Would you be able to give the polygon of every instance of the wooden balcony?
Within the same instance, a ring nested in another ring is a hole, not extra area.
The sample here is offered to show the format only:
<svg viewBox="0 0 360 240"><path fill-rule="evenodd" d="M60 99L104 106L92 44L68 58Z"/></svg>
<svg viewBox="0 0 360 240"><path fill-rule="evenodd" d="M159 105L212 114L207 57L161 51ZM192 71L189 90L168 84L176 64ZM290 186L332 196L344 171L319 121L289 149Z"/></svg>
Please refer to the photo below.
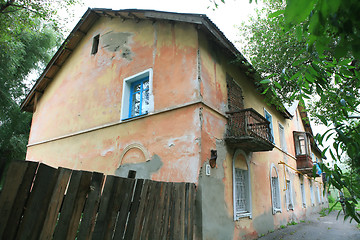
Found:
<svg viewBox="0 0 360 240"><path fill-rule="evenodd" d="M227 112L228 116L227 133L226 131L225 139L226 143L230 146L254 152L265 151L270 151L274 148L273 141L273 137L271 133L270 124L264 117L252 108L240 110L235 111Z"/></svg>
<svg viewBox="0 0 360 240"><path fill-rule="evenodd" d="M298 155L296 156L297 168L298 171L304 174L307 174L311 176L313 175L313 165L312 158L307 154L301 154L303 155Z"/></svg>

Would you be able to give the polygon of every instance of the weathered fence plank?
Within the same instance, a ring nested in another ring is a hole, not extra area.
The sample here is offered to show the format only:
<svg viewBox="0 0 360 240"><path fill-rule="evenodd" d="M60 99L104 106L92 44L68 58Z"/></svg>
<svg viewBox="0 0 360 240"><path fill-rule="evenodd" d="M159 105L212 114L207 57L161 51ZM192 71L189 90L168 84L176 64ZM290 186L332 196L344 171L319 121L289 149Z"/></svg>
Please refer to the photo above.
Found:
<svg viewBox="0 0 360 240"><path fill-rule="evenodd" d="M53 190L55 182L56 182L58 173L57 169L51 167L41 163L38 169L37 173L31 193L28 201L25 207L24 215L19 227L19 230L16 239L28 239L26 240L34 239L38 239L44 222L46 213L47 207L49 203L51 194Z"/></svg>
<svg viewBox="0 0 360 240"><path fill-rule="evenodd" d="M110 200L105 219L106 219L105 226L106 226L104 235L102 239L106 240L110 239L111 240L114 233L114 230L119 210L120 210L122 199L121 193L122 189L124 186L124 178L122 178L116 177L115 182L113 189L112 195Z"/></svg>
<svg viewBox="0 0 360 240"><path fill-rule="evenodd" d="M134 228L135 230L132 236L133 236L132 239L140 239L141 234L143 230L143 224L145 212L145 209L148 202L148 195L149 191L148 190L152 188L150 181L145 179L143 189L141 194L140 201L139 209L138 209Z"/></svg>
<svg viewBox="0 0 360 240"><path fill-rule="evenodd" d="M163 224L159 227L161 227L161 234L159 235L163 236L159 239L168 239L169 230L168 232L169 226L170 207L171 201L171 195L173 184L174 183L168 183L167 185L166 183L165 193L163 217Z"/></svg>
<svg viewBox="0 0 360 240"><path fill-rule="evenodd" d="M130 212L127 226L125 232L124 239L132 239L135 228L135 224L139 208L140 204L141 196L144 185L144 180L142 179L138 179L136 182L136 186L133 200L132 204L130 208Z"/></svg>
<svg viewBox="0 0 360 240"><path fill-rule="evenodd" d="M123 239L124 234L126 225L126 221L127 221L131 204L131 202L134 190L135 183L136 179L124 179L124 186L122 194L121 208L120 209L116 226L114 235L114 239Z"/></svg>
<svg viewBox="0 0 360 240"><path fill-rule="evenodd" d="M1 239L77 239L193 239L195 192L195 185L187 183L170 183L139 179L122 178L108 175L104 184L104 174L60 168L55 169L45 165L32 162L14 162L9 167L3 190L0 196L0 235Z"/></svg>
<svg viewBox="0 0 360 240"><path fill-rule="evenodd" d="M114 176L107 176L106 179L104 188L102 196L100 202L99 211L96 222L94 230L92 237L92 239L102 239L105 233L106 227L106 221L107 213L113 193L115 187L115 183L116 177Z"/></svg>
<svg viewBox="0 0 360 240"><path fill-rule="evenodd" d="M81 223L79 231L77 238L78 240L82 240L91 239L91 236L94 229L96 216L97 214L100 201L101 192L104 180L104 175L101 173L94 172L92 177L92 181L90 187L90 192L87 199L85 206Z"/></svg>
<svg viewBox="0 0 360 240"><path fill-rule="evenodd" d="M187 198L188 202L188 232L187 239L193 239L194 234L195 222L195 210L196 212L195 205L195 195L196 193L195 184L191 184L187 183L190 185L189 188L189 197Z"/></svg>
<svg viewBox="0 0 360 240"><path fill-rule="evenodd" d="M28 163L22 164L19 162L13 162L9 167L8 171L6 175L4 187L1 193L0 200L0 212L1 216L0 221L0 236L2 236L6 226L6 224L10 216L12 207L14 203L18 190L20 186L28 165Z"/></svg>
<svg viewBox="0 0 360 240"><path fill-rule="evenodd" d="M74 239L76 235L79 225L79 221L81 217L82 211L84 207L86 196L90 189L91 178L92 174L91 172L79 171L73 171L71 175L70 181L63 204L57 226L56 226L53 239Z"/></svg>
<svg viewBox="0 0 360 240"><path fill-rule="evenodd" d="M160 228L162 220L162 212L164 201L164 184L160 182L155 183L158 185L159 191L157 198L155 201L155 204L154 209L157 210L153 213L153 217L152 222L150 228L149 239L158 239L160 238L159 234L161 229Z"/></svg>
<svg viewBox="0 0 360 240"><path fill-rule="evenodd" d="M36 162L29 162L26 164L20 163L24 166L28 165L27 166L26 170L21 183L18 189L14 203L12 207L10 216L5 229L2 239L12 239L15 237L16 233L18 227L24 210L24 206L29 196L31 187L33 183L34 177L39 164ZM15 176L21 179L21 176L13 175ZM0 206L7 207L1 204L0 202ZM13 189L14 193L17 190ZM3 215L1 213L1 220Z"/></svg>
<svg viewBox="0 0 360 240"><path fill-rule="evenodd" d="M42 231L40 235L40 240L47 239L52 239L53 237L54 230L57 222L59 213L64 196L65 191L67 187L70 176L72 172L70 169L60 168L58 170L59 173L58 178L53 191L47 211L46 217Z"/></svg>

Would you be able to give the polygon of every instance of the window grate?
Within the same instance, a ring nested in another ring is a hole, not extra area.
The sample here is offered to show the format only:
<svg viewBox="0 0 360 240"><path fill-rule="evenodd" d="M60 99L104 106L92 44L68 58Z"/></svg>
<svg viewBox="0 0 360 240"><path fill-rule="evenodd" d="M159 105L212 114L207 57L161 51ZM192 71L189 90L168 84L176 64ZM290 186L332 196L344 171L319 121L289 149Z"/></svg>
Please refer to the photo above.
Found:
<svg viewBox="0 0 360 240"><path fill-rule="evenodd" d="M236 212L245 212L246 210L246 184L246 171L241 169L235 169L235 174L236 194Z"/></svg>
<svg viewBox="0 0 360 240"><path fill-rule="evenodd" d="M306 199L304 185L302 182L300 185L301 190L302 200L303 207L306 207Z"/></svg>
<svg viewBox="0 0 360 240"><path fill-rule="evenodd" d="M273 207L277 210L281 208L280 203L280 195L279 186L278 177L272 177L271 182L272 180L272 187Z"/></svg>

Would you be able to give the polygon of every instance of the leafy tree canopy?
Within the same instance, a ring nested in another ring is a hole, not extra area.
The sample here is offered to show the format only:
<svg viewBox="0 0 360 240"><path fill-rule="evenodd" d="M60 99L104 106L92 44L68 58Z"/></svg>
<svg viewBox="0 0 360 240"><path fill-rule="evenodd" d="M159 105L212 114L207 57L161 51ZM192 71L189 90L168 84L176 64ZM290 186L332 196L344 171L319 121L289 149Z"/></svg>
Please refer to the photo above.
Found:
<svg viewBox="0 0 360 240"><path fill-rule="evenodd" d="M257 17L253 18L251 23L240 27L241 32L247 37L247 44L244 50L252 63L262 76L259 80L265 90L274 93L267 95L272 103L283 102L290 102L297 99L305 106L305 99L308 104L308 109L316 120L326 125L330 128L326 133L317 137L320 144L331 136L336 137L332 148L326 148L334 160L340 160L343 154L347 154L351 166L360 166L360 160L359 153L360 145L359 117L353 116L359 113L358 109L360 102L359 60L360 54L360 19L358 15L360 4L355 0L344 1L338 0L291 0L283 1L273 0L265 2L267 8L259 11ZM334 169L329 169L326 165L321 166L327 175L328 182L340 190L350 192L350 197L345 198L346 212L346 217L351 217L360 223L360 215L354 210L360 195L360 183L353 167L350 174L346 174L335 164Z"/></svg>
<svg viewBox="0 0 360 240"><path fill-rule="evenodd" d="M78 0L68 0L64 1L58 0L0 0L0 105L0 173L6 162L13 159L25 159L26 147L28 139L31 120L31 114L20 112L19 105L28 91L28 86L32 84L25 78L32 72L40 71L50 59L56 46L59 46L62 36L62 26L58 24L57 17L57 10L63 8L67 8L71 5L78 3Z"/></svg>

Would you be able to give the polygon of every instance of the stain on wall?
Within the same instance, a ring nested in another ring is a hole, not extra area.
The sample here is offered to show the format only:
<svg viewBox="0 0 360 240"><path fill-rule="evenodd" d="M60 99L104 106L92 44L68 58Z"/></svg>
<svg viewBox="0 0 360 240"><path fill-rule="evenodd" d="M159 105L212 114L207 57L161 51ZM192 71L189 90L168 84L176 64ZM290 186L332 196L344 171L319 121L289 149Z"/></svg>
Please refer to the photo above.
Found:
<svg viewBox="0 0 360 240"><path fill-rule="evenodd" d="M270 231L275 229L274 221L274 217L273 216L272 211L268 211L261 214L259 215L254 218L253 217L253 222L254 228L259 235L268 233Z"/></svg>
<svg viewBox="0 0 360 240"><path fill-rule="evenodd" d="M152 174L156 172L161 168L163 164L159 156L157 155L153 155L155 156L152 156L151 160L145 162L139 163L128 163L121 165L116 169L115 174L117 176L123 177L127 177L130 170L136 171L136 178L145 179L151 179Z"/></svg>
<svg viewBox="0 0 360 240"><path fill-rule="evenodd" d="M223 164L226 154L226 148L223 141L219 140L216 141L217 159L217 168L212 168L210 177L205 175L204 171L206 163L201 168L199 179L199 183L198 198L201 198L201 213L202 229L202 235L203 239L211 240L224 239L233 239L233 235L234 223L231 216L228 216L227 205L224 199L224 182L223 184L224 172Z"/></svg>
<svg viewBox="0 0 360 240"><path fill-rule="evenodd" d="M102 35L101 34L101 38L102 48L108 51L113 52L119 52L121 53L121 57L126 59L130 62L134 53L131 50L130 46L132 42L132 39L133 33L125 32L119 32L109 31Z"/></svg>

